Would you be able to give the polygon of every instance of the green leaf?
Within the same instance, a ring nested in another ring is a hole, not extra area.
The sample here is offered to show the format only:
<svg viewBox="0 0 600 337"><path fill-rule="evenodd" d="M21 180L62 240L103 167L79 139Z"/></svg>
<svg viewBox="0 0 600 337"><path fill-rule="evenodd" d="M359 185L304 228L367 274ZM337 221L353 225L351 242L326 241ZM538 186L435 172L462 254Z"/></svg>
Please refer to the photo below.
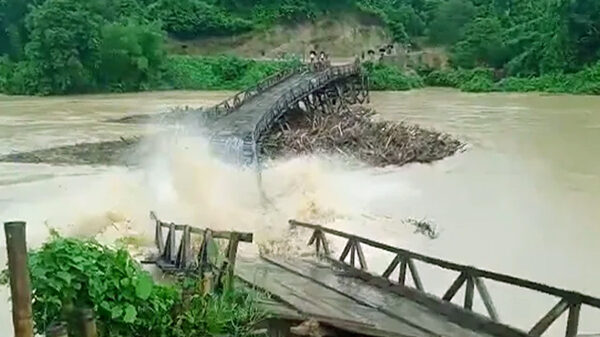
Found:
<svg viewBox="0 0 600 337"><path fill-rule="evenodd" d="M153 285L152 281L149 276L142 275L141 277L137 279L136 284L136 296L141 299L144 300L148 299L151 293Z"/></svg>
<svg viewBox="0 0 600 337"><path fill-rule="evenodd" d="M72 276L68 273L64 271L60 271L55 275L61 279L68 283L70 283Z"/></svg>
<svg viewBox="0 0 600 337"><path fill-rule="evenodd" d="M116 306L112 308L111 313L111 319L114 319L112 320L119 318L123 313L123 311L121 307L120 306Z"/></svg>
<svg viewBox="0 0 600 337"><path fill-rule="evenodd" d="M128 304L125 309L125 314L123 318L124 322L128 323L132 323L135 321L137 314L137 312L135 308L130 304Z"/></svg>

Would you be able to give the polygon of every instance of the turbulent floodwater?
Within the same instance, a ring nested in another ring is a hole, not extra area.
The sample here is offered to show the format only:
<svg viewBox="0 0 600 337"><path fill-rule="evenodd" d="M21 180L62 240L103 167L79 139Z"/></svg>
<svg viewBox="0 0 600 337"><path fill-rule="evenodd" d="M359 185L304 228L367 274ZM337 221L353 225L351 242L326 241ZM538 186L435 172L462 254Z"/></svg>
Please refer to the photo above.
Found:
<svg viewBox="0 0 600 337"><path fill-rule="evenodd" d="M416 164L400 168L369 169L340 162L333 158L300 158L270 163L263 177L263 188L270 202L266 207L261 203L253 171L225 165L208 154L201 137L189 137L176 127L173 137L166 138L153 158L147 159L143 169L19 164L0 164L0 222L16 219L27 220L29 246L39 245L47 235L47 226L57 227L68 235L112 237L129 234L149 238L152 232L147 212L154 209L161 218L224 229L232 228L254 232L262 245L287 235L287 218L310 220L432 255L600 296L597 239L600 233L600 118L600 97L546 96L527 94L465 94L450 90L428 89L401 93L372 93L372 104L385 119L406 120L451 133L470 144L466 152L431 165ZM0 154L161 131L163 127L108 123L104 120L140 113L161 112L174 105L212 105L228 95L224 92L164 92L136 94L39 98L0 97ZM555 303L555 299L490 283L489 287L502 320L527 329ZM425 288L440 295L451 283L453 275L420 265ZM433 241L417 234L401 220L409 217L436 222L441 236ZM583 308L581 332L600 332L599 316ZM383 269L392 257L366 250L371 266ZM8 310L0 309L1 335L11 334ZM5 264L4 234L0 241L0 263ZM565 326L557 325L551 332L558 335Z"/></svg>

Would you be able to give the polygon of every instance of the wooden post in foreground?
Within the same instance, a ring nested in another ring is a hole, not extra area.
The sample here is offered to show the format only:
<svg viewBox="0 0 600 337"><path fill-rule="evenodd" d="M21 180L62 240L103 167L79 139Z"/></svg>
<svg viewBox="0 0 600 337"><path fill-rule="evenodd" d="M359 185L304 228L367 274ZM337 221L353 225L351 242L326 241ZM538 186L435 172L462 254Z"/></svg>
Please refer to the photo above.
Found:
<svg viewBox="0 0 600 337"><path fill-rule="evenodd" d="M7 247L9 272L12 303L12 313L15 337L33 337L33 330L30 281L27 263L26 232L25 232L26 222L15 221L4 223Z"/></svg>

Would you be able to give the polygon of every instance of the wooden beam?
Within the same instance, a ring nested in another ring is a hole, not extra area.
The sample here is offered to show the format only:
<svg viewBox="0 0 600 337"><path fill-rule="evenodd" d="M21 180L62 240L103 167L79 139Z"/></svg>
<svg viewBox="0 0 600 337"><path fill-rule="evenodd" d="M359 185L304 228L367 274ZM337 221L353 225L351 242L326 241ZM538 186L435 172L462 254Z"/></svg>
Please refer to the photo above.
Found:
<svg viewBox="0 0 600 337"><path fill-rule="evenodd" d="M231 233L235 233L232 231L213 231L211 230L213 238L220 239L228 239L231 237ZM238 234L239 241L244 242L253 242L253 233L234 232ZM207 229L197 228L199 227L190 226L190 233L203 235ZM180 231L184 229L186 225L174 224L176 230L180 230ZM169 228L171 224L170 223L160 222L162 228Z"/></svg>
<svg viewBox="0 0 600 337"><path fill-rule="evenodd" d="M308 246L312 245L315 241L317 237L317 231L319 230L315 230L311 236L307 244Z"/></svg>
<svg viewBox="0 0 600 337"><path fill-rule="evenodd" d="M321 231L319 231L319 235L321 243L323 247L324 254L327 256L329 256L331 252L330 251L329 244L326 238L324 233Z"/></svg>
<svg viewBox="0 0 600 337"><path fill-rule="evenodd" d="M353 239L352 242L350 257L350 263L354 268L355 264L356 248L355 242Z"/></svg>
<svg viewBox="0 0 600 337"><path fill-rule="evenodd" d="M399 276L399 284L404 285L405 285L406 281L407 266L407 262L406 260L402 260L400 267Z"/></svg>
<svg viewBox="0 0 600 337"><path fill-rule="evenodd" d="M499 322L499 317L490 295L484 282L484 280L478 277L474 278L475 285L485 306L490 318L495 322Z"/></svg>
<svg viewBox="0 0 600 337"><path fill-rule="evenodd" d="M226 281L225 279L226 285L226 290L229 291L233 290L234 282L234 271L239 241L239 233L233 233L229 242L227 254L227 258L228 264L227 262Z"/></svg>
<svg viewBox="0 0 600 337"><path fill-rule="evenodd" d="M467 278L467 277L466 273L461 273L446 292L443 296L442 299L446 301L451 301L452 299L465 282Z"/></svg>
<svg viewBox="0 0 600 337"><path fill-rule="evenodd" d="M473 305L474 293L474 286L473 277L469 276L467 276L466 281L466 286L464 302L464 308L470 310L472 310Z"/></svg>
<svg viewBox="0 0 600 337"><path fill-rule="evenodd" d="M348 240L348 241L341 254L339 260L343 262L346 258L352 247L352 240Z"/></svg>
<svg viewBox="0 0 600 337"><path fill-rule="evenodd" d="M574 304L570 305L567 323L566 333L566 337L576 337L578 332L579 319L580 315L581 303L576 303L578 304Z"/></svg>
<svg viewBox="0 0 600 337"><path fill-rule="evenodd" d="M357 253L361 269L363 270L367 270L367 263L361 246L359 242L355 242L354 246Z"/></svg>
<svg viewBox="0 0 600 337"><path fill-rule="evenodd" d="M388 278L399 264L401 262L401 258L400 255L396 255L395 257L387 268L383 273L382 275L384 278Z"/></svg>
<svg viewBox="0 0 600 337"><path fill-rule="evenodd" d="M424 291L424 288L420 277L418 273L415 265L413 260L411 259L407 259L408 266L410 270L415 286L418 290L423 291Z"/></svg>
<svg viewBox="0 0 600 337"><path fill-rule="evenodd" d="M534 336L541 336L558 317L568 309L569 305L566 299L561 299L541 320L537 322L533 328L529 331L529 335Z"/></svg>

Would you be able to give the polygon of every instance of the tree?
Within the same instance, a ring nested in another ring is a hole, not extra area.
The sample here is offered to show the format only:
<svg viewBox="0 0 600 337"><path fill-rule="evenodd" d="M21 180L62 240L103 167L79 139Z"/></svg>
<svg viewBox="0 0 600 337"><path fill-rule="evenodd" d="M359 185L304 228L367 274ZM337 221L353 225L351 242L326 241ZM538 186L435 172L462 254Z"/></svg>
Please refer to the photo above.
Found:
<svg viewBox="0 0 600 337"><path fill-rule="evenodd" d="M54 93L83 92L94 87L93 74L98 65L98 47L102 18L95 13L90 11L82 1L70 0L49 0L34 8L27 19L27 27L30 33L30 41L26 46L26 55L35 71L42 76L37 91L41 93Z"/></svg>
<svg viewBox="0 0 600 337"><path fill-rule="evenodd" d="M600 1L596 0L579 0L575 1L571 1L568 10L568 29L570 42L574 50L575 56L579 65L584 65L592 63L596 61L600 58Z"/></svg>
<svg viewBox="0 0 600 337"><path fill-rule="evenodd" d="M498 18L491 17L476 19L465 27L465 38L456 44L452 50L452 63L460 67L467 68L472 68L480 66L485 66L499 68L507 61L507 55L502 36L503 28Z"/></svg>
<svg viewBox="0 0 600 337"><path fill-rule="evenodd" d="M100 62L97 77L98 83L103 87L109 87L115 90L140 90L151 81L159 77L159 70L165 58L165 53L163 45L164 39L163 33L158 24L140 24L134 21L123 23L109 23L102 28L99 49Z"/></svg>
<svg viewBox="0 0 600 337"><path fill-rule="evenodd" d="M475 6L469 0L449 0L440 4L435 11L434 18L431 24L429 34L430 40L435 43L450 45L460 40L463 35L463 29L466 24L473 20L476 12Z"/></svg>

